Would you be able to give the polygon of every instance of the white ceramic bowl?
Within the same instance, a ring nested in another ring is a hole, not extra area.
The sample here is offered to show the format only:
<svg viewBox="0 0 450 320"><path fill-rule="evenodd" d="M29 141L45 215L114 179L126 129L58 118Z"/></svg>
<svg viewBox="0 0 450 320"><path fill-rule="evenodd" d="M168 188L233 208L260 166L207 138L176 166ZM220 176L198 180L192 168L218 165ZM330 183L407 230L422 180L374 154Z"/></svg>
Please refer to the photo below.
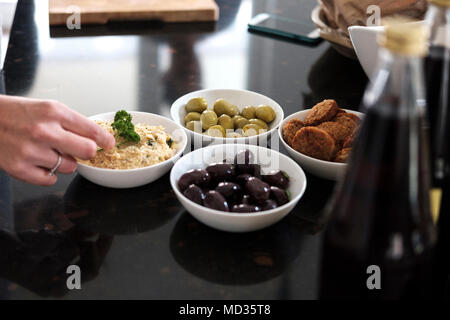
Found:
<svg viewBox="0 0 450 320"><path fill-rule="evenodd" d="M161 124L177 143L177 152L172 158L160 163L151 166L135 169L122 170L98 168L79 163L78 166L78 172L85 178L92 182L102 186L113 188L129 188L141 186L147 184L156 180L169 171L185 149L187 144L187 135L182 127L169 119L158 115L143 112L127 111L132 115L133 123L142 123L155 126ZM93 120L100 120L113 121L115 112L98 114L89 118Z"/></svg>
<svg viewBox="0 0 450 320"><path fill-rule="evenodd" d="M321 160L308 156L295 150L286 143L283 138L282 132L282 128L285 123L292 119L298 119L303 121L306 117L307 113L312 109L306 109L288 116L279 127L279 136L282 143L291 157L296 161L307 171L321 178L332 180L338 180L344 175L347 165L348 164L343 163L339 163ZM354 114L361 118L363 117L363 114L359 112L351 110L345 110L346 112Z"/></svg>
<svg viewBox="0 0 450 320"><path fill-rule="evenodd" d="M348 28L350 38L352 43L359 61L367 76L371 78L375 72L378 61L380 46L377 40L380 34L381 34L385 31L385 27L381 26L372 26L368 27L364 26L352 26ZM412 24L425 24L425 21L419 21L417 22L412 22Z"/></svg>
<svg viewBox="0 0 450 320"><path fill-rule="evenodd" d="M185 107L186 103L192 98L201 97L205 99L208 103L208 108L212 109L214 102L218 99L222 98L239 107L240 110L246 106L252 105L257 106L262 104L271 106L274 110L276 114L276 118L269 125L269 130L265 133L250 137L234 138L230 138L212 137L191 131L185 128L186 131L194 143L194 148L196 149L201 146L206 146L212 143L216 144L231 143L257 144L266 145L263 141L267 141L276 130L284 118L284 114L280 105L275 101L261 94L246 90L230 89L205 89L187 94L181 97L174 102L171 107L171 117L176 123L184 127L184 118L186 114Z"/></svg>
<svg viewBox="0 0 450 320"><path fill-rule="evenodd" d="M287 215L296 205L304 193L306 186L306 177L300 166L287 156L283 155L276 151L261 147L252 145L234 144L228 144L224 145L215 145L196 150L184 156L176 163L171 172L170 181L173 189L177 197L182 204L196 219L209 226L223 231L234 232L246 232L258 230L269 226L277 222ZM262 164L262 172L266 173L272 170L282 169L290 176L290 183L288 189L291 195L291 199L289 203L271 210L254 213L233 213L214 210L201 206L186 198L181 192L178 187L178 179L186 172L192 169L205 168L210 164L216 162L222 162L222 159L233 160L237 152L248 148L254 155L257 163Z"/></svg>

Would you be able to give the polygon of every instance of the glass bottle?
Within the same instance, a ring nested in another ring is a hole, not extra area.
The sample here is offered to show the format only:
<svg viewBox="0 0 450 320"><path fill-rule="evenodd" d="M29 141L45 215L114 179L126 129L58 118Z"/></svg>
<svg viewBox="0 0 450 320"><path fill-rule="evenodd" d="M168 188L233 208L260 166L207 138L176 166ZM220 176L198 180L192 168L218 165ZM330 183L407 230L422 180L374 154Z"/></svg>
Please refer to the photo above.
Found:
<svg viewBox="0 0 450 320"><path fill-rule="evenodd" d="M429 52L425 60L426 81L428 113L430 126L431 165L432 169L433 187L441 192L441 207L438 222L438 238L435 255L433 273L434 271L434 291L436 297L443 297L448 289L450 269L450 209L448 205L450 194L450 108L450 25L450 0L430 0L429 8L425 19L430 31L429 46Z"/></svg>
<svg viewBox="0 0 450 320"><path fill-rule="evenodd" d="M425 61L427 100L427 104L430 126L431 147L432 159L433 186L438 187L450 176L449 146L450 116L449 104L450 100L449 92L450 78L450 0L431 0L429 8L426 17L426 21L429 27L430 32L429 51Z"/></svg>
<svg viewBox="0 0 450 320"><path fill-rule="evenodd" d="M430 215L428 142L425 126L425 108L423 70L423 57L426 51L426 30L423 25L396 20L388 22L384 36L379 41L382 46L377 70L364 96L363 105L365 116L352 151L346 175L339 185L329 209L329 219L324 236L321 274L320 297L324 299L391 299L429 297L431 293L431 261L435 240L434 226Z"/></svg>
<svg viewBox="0 0 450 320"><path fill-rule="evenodd" d="M444 299L450 299L450 225L450 186L447 185L442 191L442 197L439 218L437 227L438 231L438 237L433 264L433 292L435 298Z"/></svg>

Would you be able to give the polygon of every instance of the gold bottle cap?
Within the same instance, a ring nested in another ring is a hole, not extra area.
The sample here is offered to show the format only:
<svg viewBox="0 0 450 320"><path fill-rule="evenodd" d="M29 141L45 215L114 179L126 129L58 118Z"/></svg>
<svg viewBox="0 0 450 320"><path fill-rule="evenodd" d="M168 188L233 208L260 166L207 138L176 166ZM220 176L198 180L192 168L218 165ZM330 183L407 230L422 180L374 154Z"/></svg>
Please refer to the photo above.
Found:
<svg viewBox="0 0 450 320"><path fill-rule="evenodd" d="M434 4L439 6L450 7L450 0L429 0L430 3Z"/></svg>
<svg viewBox="0 0 450 320"><path fill-rule="evenodd" d="M428 31L425 25L417 22L416 20L396 17L396 18L385 18L382 23L385 27L385 31L379 38L379 44L392 52L397 54L409 56L424 56L427 52L427 47Z"/></svg>

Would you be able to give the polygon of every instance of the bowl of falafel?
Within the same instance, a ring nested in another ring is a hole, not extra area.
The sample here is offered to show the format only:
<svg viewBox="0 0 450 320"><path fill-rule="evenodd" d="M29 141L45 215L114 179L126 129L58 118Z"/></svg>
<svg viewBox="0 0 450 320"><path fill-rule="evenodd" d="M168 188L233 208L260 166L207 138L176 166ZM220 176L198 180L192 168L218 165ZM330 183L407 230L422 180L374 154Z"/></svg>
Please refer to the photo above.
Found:
<svg viewBox="0 0 450 320"><path fill-rule="evenodd" d="M305 170L318 177L330 180L338 180L344 175L353 144L363 117L363 114L359 112L340 108L334 100L329 99L316 104L313 108L300 111L289 116L282 122L279 128L279 133L280 139L290 156L302 166Z"/></svg>

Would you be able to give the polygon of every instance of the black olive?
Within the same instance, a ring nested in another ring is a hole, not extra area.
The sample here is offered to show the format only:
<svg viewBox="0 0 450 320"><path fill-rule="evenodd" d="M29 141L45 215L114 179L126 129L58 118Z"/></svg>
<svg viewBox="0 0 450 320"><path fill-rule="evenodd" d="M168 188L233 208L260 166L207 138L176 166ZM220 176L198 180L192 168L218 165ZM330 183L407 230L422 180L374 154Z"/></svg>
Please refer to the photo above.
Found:
<svg viewBox="0 0 450 320"><path fill-rule="evenodd" d="M252 171L252 175L257 178L260 179L262 179L261 170L261 166L258 164L253 164L252 166L251 164Z"/></svg>
<svg viewBox="0 0 450 320"><path fill-rule="evenodd" d="M251 200L249 195L244 195L241 202L243 203L241 204L251 204Z"/></svg>
<svg viewBox="0 0 450 320"><path fill-rule="evenodd" d="M238 152L235 157L234 162L236 168L239 173L251 173L252 175L253 167L250 165L254 164L254 156L253 154L250 150L246 149Z"/></svg>
<svg viewBox="0 0 450 320"><path fill-rule="evenodd" d="M242 197L243 196L241 187L238 184L230 182L222 182L218 184L218 186L214 190L222 194L228 202L236 203L241 201Z"/></svg>
<svg viewBox="0 0 450 320"><path fill-rule="evenodd" d="M261 205L263 211L274 209L278 207L277 203L273 200L269 199L265 201L262 205L262 207Z"/></svg>
<svg viewBox="0 0 450 320"><path fill-rule="evenodd" d="M205 170L199 169L194 169L187 172L181 176L178 182L179 187L182 192L192 184L198 185L200 187L204 187L208 186L211 180L210 174Z"/></svg>
<svg viewBox="0 0 450 320"><path fill-rule="evenodd" d="M262 210L257 206L246 204L241 204L239 205L234 205L232 209L232 212L245 213L247 213L258 212Z"/></svg>
<svg viewBox="0 0 450 320"><path fill-rule="evenodd" d="M286 172L279 170L277 171L272 171L268 174L263 176L263 181L267 182L269 185L279 187L277 188L285 189L288 187L289 183L289 177Z"/></svg>
<svg viewBox="0 0 450 320"><path fill-rule="evenodd" d="M251 177L247 182L245 188L247 192L252 200L258 203L261 203L268 199L269 199L270 193L270 186L266 183L259 179L254 177Z"/></svg>
<svg viewBox="0 0 450 320"><path fill-rule="evenodd" d="M289 202L289 199L287 194L286 191L274 186L273 186L271 187L270 188L270 194L271 198L275 200L279 207Z"/></svg>
<svg viewBox="0 0 450 320"><path fill-rule="evenodd" d="M227 202L225 198L219 192L215 191L208 191L205 195L204 200L203 202L205 207L216 210L229 212L229 207Z"/></svg>
<svg viewBox="0 0 450 320"><path fill-rule="evenodd" d="M216 163L209 165L206 169L206 170L210 175L213 182L217 183L225 181L234 181L235 177L235 169L233 165L232 164L222 163Z"/></svg>
<svg viewBox="0 0 450 320"><path fill-rule="evenodd" d="M237 176L236 181L237 183L243 187L245 187L245 185L250 177L253 177L250 174L246 173L242 174L241 174Z"/></svg>
<svg viewBox="0 0 450 320"><path fill-rule="evenodd" d="M203 197L204 199L204 194L201 188L194 184L192 184L183 192L184 196L185 196L192 201L200 205L202 205Z"/></svg>

